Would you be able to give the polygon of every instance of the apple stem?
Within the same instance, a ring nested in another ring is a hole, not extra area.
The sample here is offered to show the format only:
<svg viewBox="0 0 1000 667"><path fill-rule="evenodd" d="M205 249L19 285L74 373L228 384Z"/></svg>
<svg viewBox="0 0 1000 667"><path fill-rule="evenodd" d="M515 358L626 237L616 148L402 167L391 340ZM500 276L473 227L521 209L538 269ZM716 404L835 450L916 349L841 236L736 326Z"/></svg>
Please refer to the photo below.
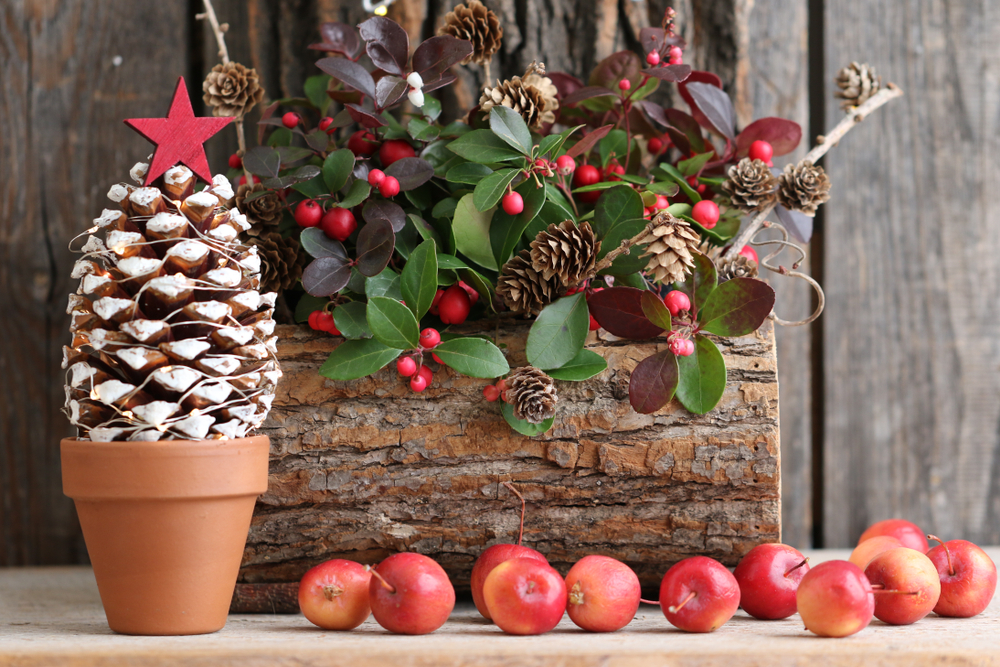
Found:
<svg viewBox="0 0 1000 667"><path fill-rule="evenodd" d="M787 578L791 573L807 564L810 558L806 557L802 561L785 572L783 576Z"/></svg>
<svg viewBox="0 0 1000 667"><path fill-rule="evenodd" d="M884 588L884 584L872 584L872 588L874 593L888 594L911 595L917 595L920 591L914 591L888 590Z"/></svg>
<svg viewBox="0 0 1000 667"><path fill-rule="evenodd" d="M660 606L660 602L657 600L648 600L640 598L640 603L648 604L651 605Z"/></svg>
<svg viewBox="0 0 1000 667"><path fill-rule="evenodd" d="M948 547L942 539L931 534L927 534L926 536L928 540L937 541L944 549L946 556L948 564L950 576L955 576L956 573L954 568Z"/></svg>
<svg viewBox="0 0 1000 667"><path fill-rule="evenodd" d="M695 591L691 591L683 601L679 605L675 606L671 606L667 609L672 613L676 613L688 603L688 602L698 595Z"/></svg>
<svg viewBox="0 0 1000 667"><path fill-rule="evenodd" d="M521 500L522 507L521 509L519 533L517 542L517 546L521 546L523 537L525 512L526 510L526 502L522 494L509 482L502 482L506 487Z"/></svg>
<svg viewBox="0 0 1000 667"><path fill-rule="evenodd" d="M374 569L370 566L366 566L366 570L368 570L371 574L373 576L379 580L384 588L386 588L390 593L395 594L397 589L390 584Z"/></svg>

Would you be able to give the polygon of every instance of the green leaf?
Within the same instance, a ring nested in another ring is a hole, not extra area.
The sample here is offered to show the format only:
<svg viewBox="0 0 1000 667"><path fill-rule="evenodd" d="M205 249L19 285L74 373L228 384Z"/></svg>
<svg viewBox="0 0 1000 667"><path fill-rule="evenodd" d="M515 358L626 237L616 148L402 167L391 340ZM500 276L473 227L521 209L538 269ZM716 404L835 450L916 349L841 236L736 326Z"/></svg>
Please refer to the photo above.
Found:
<svg viewBox="0 0 1000 667"><path fill-rule="evenodd" d="M402 350L387 347L375 339L348 340L337 347L319 369L319 374L323 376L334 380L345 381L355 380L377 372L399 356Z"/></svg>
<svg viewBox="0 0 1000 667"><path fill-rule="evenodd" d="M414 214L407 214L408 223L413 226L424 240L432 240L440 246L442 244L440 236L436 228L421 217Z"/></svg>
<svg viewBox="0 0 1000 667"><path fill-rule="evenodd" d="M453 270L469 268L467 264L453 255L442 253L437 253L438 268L441 270Z"/></svg>
<svg viewBox="0 0 1000 667"><path fill-rule="evenodd" d="M399 349L411 349L419 346L419 324L410 310L399 301L385 297L369 297L367 308L367 321L374 337L384 345Z"/></svg>
<svg viewBox="0 0 1000 667"><path fill-rule="evenodd" d="M438 268L436 246L434 240L427 240L422 243L413 251L401 272L400 281L403 298L406 302L406 306L418 321L424 316L431 306L437 289Z"/></svg>
<svg viewBox="0 0 1000 667"><path fill-rule="evenodd" d="M372 338L372 333L368 325L366 317L366 303L357 301L353 301L336 306L333 310L333 317L338 330L348 339L365 339Z"/></svg>
<svg viewBox="0 0 1000 667"><path fill-rule="evenodd" d="M599 258L603 258L607 253L620 246L623 240L630 239L642 232L649 222L645 217L628 220L624 220L615 225L603 238ZM610 267L602 273L627 274L640 271L648 264L649 258L642 256L645 251L644 246L634 246L628 254L623 253L616 258Z"/></svg>
<svg viewBox="0 0 1000 667"><path fill-rule="evenodd" d="M582 381L595 376L607 369L607 362L602 356L592 351L583 349L572 359L560 368L546 371L553 379L565 381Z"/></svg>
<svg viewBox="0 0 1000 667"><path fill-rule="evenodd" d="M747 335L758 329L773 309L775 298L775 291L763 281L749 278L735 278L721 284L713 291L697 314L701 329L722 336L740 336Z"/></svg>
<svg viewBox="0 0 1000 667"><path fill-rule="evenodd" d="M447 197L438 201L433 207L431 215L434 218L445 218L450 221L453 216L458 203L457 199L451 197Z"/></svg>
<svg viewBox="0 0 1000 667"><path fill-rule="evenodd" d="M690 217L692 210L691 204L681 203L670 205L667 210L670 214L679 217Z"/></svg>
<svg viewBox="0 0 1000 667"><path fill-rule="evenodd" d="M647 285L641 273L632 273L623 275L614 273L615 280L614 285L617 286L628 286L643 290L647 289Z"/></svg>
<svg viewBox="0 0 1000 667"><path fill-rule="evenodd" d="M296 183L292 186L292 189L310 199L316 199L327 195L329 192L321 173L318 176L307 181Z"/></svg>
<svg viewBox="0 0 1000 667"><path fill-rule="evenodd" d="M691 187L688 183L685 176L672 165L668 163L660 163L658 169L665 173L667 177L675 181L680 188L691 201L692 204L701 201L701 197L694 188Z"/></svg>
<svg viewBox="0 0 1000 667"><path fill-rule="evenodd" d="M526 345L527 358L529 363L543 370L560 368L575 357L583 348L589 329L589 312L584 292L580 292L574 295L560 299L542 309L529 332Z"/></svg>
<svg viewBox="0 0 1000 667"><path fill-rule="evenodd" d="M523 157L519 151L513 149L502 139L490 130L482 129L468 132L447 145L448 149L466 159L478 163L487 164Z"/></svg>
<svg viewBox="0 0 1000 667"><path fill-rule="evenodd" d="M688 177L696 175L712 157L715 152L709 151L694 156L694 157L684 160L678 163L678 168L684 175Z"/></svg>
<svg viewBox="0 0 1000 667"><path fill-rule="evenodd" d="M304 91L307 97L314 106L319 110L321 115L325 115L327 109L332 100L327 93L328 86L331 79L329 75L322 74L309 77L304 83Z"/></svg>
<svg viewBox="0 0 1000 667"><path fill-rule="evenodd" d="M693 312L698 313L717 286L717 270L713 261L705 255L696 252L693 256L695 264L694 268L683 283L676 284L676 288L686 294L691 302Z"/></svg>
<svg viewBox="0 0 1000 667"><path fill-rule="evenodd" d="M307 322L310 314L317 310L321 310L329 301L329 297L315 297L305 292L300 298L296 306L294 316L295 322L300 323Z"/></svg>
<svg viewBox="0 0 1000 667"><path fill-rule="evenodd" d="M473 201L476 207L480 212L484 212L496 206L505 192L508 186L517 176L521 171L517 169L504 169L495 172L481 180L475 187Z"/></svg>
<svg viewBox="0 0 1000 667"><path fill-rule="evenodd" d="M714 245L719 246L726 244L739 230L741 223L740 217L722 217L714 228L708 229L702 226L687 214L679 216L686 221L710 242Z"/></svg>
<svg viewBox="0 0 1000 667"><path fill-rule="evenodd" d="M436 120L440 115L442 111L442 103L437 99L428 95L425 98L423 107L420 110L425 117L432 121Z"/></svg>
<svg viewBox="0 0 1000 667"><path fill-rule="evenodd" d="M523 155L530 156L532 147L532 143L530 131L520 114L512 109L504 106L494 106L490 112L490 124L491 130L508 144L517 150Z"/></svg>
<svg viewBox="0 0 1000 667"><path fill-rule="evenodd" d="M575 132L585 126L583 124L567 129L557 134L551 134L542 138L538 146L537 157L541 157L549 155L551 159L557 157L567 139Z"/></svg>
<svg viewBox="0 0 1000 667"><path fill-rule="evenodd" d="M592 226L598 239L603 239L617 226L628 220L639 219L643 217L643 205L640 195L632 188L626 185L618 185L603 193L596 204L594 218ZM604 253L611 250L613 246L605 248L602 243L602 249Z"/></svg>
<svg viewBox="0 0 1000 667"><path fill-rule="evenodd" d="M371 187L367 181L360 179L355 179L352 184L347 194L340 202L340 206L344 208L352 208L358 205L367 199L371 191Z"/></svg>
<svg viewBox="0 0 1000 667"><path fill-rule="evenodd" d="M522 234L532 220L536 217L546 201L545 188L537 188L533 179L529 179L520 185L515 191L521 194L524 206L522 212L512 217L501 209L497 209L491 222L490 233L491 244L497 266L502 267L511 256Z"/></svg>
<svg viewBox="0 0 1000 667"><path fill-rule="evenodd" d="M368 297L383 296L395 299L401 300L402 296L399 275L387 268L377 275L364 280L364 292Z"/></svg>
<svg viewBox="0 0 1000 667"><path fill-rule="evenodd" d="M411 119L407 126L407 132L415 140L428 142L437 139L441 128L431 124L422 118L416 117Z"/></svg>
<svg viewBox="0 0 1000 667"><path fill-rule="evenodd" d="M647 318L655 325L667 331L672 330L672 318L670 312L658 294L652 291L644 291L640 301L643 312Z"/></svg>
<svg viewBox="0 0 1000 667"><path fill-rule="evenodd" d="M713 341L700 334L695 336L695 352L687 357L677 357L679 377L676 396L683 406L691 412L704 415L717 405L725 390L727 378L725 360Z"/></svg>
<svg viewBox="0 0 1000 667"><path fill-rule="evenodd" d="M550 418L539 424L533 424L524 420L520 420L514 417L513 408L510 404L502 403L501 408L502 413L505 419L512 428L519 433L526 436L531 437L543 434L551 428L555 418Z"/></svg>
<svg viewBox="0 0 1000 667"><path fill-rule="evenodd" d="M676 196L679 191L679 187L675 181L668 181L670 182L662 181L653 182L646 186L646 190L655 194L670 197Z"/></svg>
<svg viewBox="0 0 1000 667"><path fill-rule="evenodd" d="M449 169L446 175L446 180L452 183L475 185L495 172L492 168L484 164L480 164L473 162L462 162Z"/></svg>
<svg viewBox="0 0 1000 667"><path fill-rule="evenodd" d="M620 162L624 163L624 158L627 152L628 140L628 135L625 130L619 129L612 130L599 142L598 147L602 167L607 167L612 155L621 158Z"/></svg>
<svg viewBox="0 0 1000 667"><path fill-rule="evenodd" d="M434 352L446 365L467 376L479 378L494 378L504 375L510 371L509 365L501 350L488 340L476 337L454 339L443 342L434 348Z"/></svg>
<svg viewBox="0 0 1000 667"><path fill-rule="evenodd" d="M474 195L470 193L462 197L456 208L452 224L457 249L474 262L488 269L496 271L498 267L495 260L490 241L490 226L494 211L480 212L475 206L473 200Z"/></svg>
<svg viewBox="0 0 1000 667"><path fill-rule="evenodd" d="M324 161L322 171L323 179L330 192L333 193L340 191L345 185L353 170L355 163L355 155L348 149L340 149L329 154Z"/></svg>

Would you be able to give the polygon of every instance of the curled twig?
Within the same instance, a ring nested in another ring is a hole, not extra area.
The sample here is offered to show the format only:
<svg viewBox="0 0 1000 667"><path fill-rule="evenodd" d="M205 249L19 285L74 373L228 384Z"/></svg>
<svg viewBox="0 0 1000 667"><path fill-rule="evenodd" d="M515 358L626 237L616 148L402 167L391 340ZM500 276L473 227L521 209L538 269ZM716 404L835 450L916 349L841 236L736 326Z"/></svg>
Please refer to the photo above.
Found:
<svg viewBox="0 0 1000 667"><path fill-rule="evenodd" d="M780 318L772 311L769 316L772 321L781 326L803 326L811 323L820 317L825 307L825 293L817 281L808 274L795 270L807 254L800 246L788 241L788 234L786 229L778 223L767 223L766 229L778 229L782 235L782 239L772 239L760 241L750 240L750 244L756 247L777 246L777 250L770 253L760 260L759 266L778 274L791 278L804 280L812 286L817 295L817 306L813 313L805 319L797 321L790 321ZM793 265L794 269L790 270L781 265L775 266L767 262L789 247L801 256ZM758 233L764 230L759 228Z"/></svg>

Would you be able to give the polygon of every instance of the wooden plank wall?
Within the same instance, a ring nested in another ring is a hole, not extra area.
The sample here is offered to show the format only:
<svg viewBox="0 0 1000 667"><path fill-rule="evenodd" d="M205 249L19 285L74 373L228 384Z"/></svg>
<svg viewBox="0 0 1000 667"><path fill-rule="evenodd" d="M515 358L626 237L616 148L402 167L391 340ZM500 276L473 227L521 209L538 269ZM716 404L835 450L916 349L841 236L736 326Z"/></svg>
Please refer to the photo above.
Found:
<svg viewBox="0 0 1000 667"><path fill-rule="evenodd" d="M794 545L849 545L868 521L903 514L942 534L1000 543L1000 311L997 307L998 218L989 205L997 176L998 61L990 56L1000 9L988 0L767 0L677 0L682 31L692 45L687 62L720 72L736 101L741 122L767 115L789 116L808 128L810 117L835 121L840 115L830 96L835 69L852 58L871 61L910 94L851 135L827 158L837 197L825 212L820 248L830 306L818 326L779 331L785 540ZM71 504L61 495L57 440L70 432L63 415L59 349L68 337L64 310L72 259L65 245L104 206L107 187L148 151L148 144L120 124L123 118L162 115L177 76L185 75L197 106L201 77L217 59L214 40L194 17L201 0L177 2L6 0L0 7L0 415L0 565L79 562L86 558ZM658 23L668 0L486 0L504 19L506 36L492 73L510 77L536 57L555 70L585 74L601 57L632 45L641 26ZM360 0L216 0L233 58L261 71L271 99L299 92L316 56L306 48L323 19L357 23L365 17ZM398 0L390 11L416 41L431 35L454 0ZM778 281L779 313L788 319L808 315L812 300L807 288ZM482 82L482 72L464 72L450 100L458 109L472 102ZM220 166L236 144L229 132L209 145L210 160Z"/></svg>

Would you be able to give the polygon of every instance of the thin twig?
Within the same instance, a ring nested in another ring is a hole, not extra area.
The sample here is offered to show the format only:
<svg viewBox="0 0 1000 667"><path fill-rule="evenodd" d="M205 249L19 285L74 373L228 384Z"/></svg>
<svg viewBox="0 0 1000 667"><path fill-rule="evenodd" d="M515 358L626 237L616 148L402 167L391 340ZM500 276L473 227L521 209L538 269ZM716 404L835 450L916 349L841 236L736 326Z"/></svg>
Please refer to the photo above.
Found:
<svg viewBox="0 0 1000 667"><path fill-rule="evenodd" d="M794 270L789 270L783 266L774 266L766 262L776 254L772 253L765 257L759 262L759 266L783 276L804 280L811 285L817 294L817 307L809 317L799 321L788 321L779 317L772 311L768 317L778 325L790 327L795 326L802 326L812 323L821 315L825 307L825 293L817 281L807 274ZM768 223L768 228L774 228L780 230L784 238L780 240L750 241L755 246L779 245L783 247L792 246L804 256L802 249L787 241L787 231L782 225L774 223ZM792 266L797 267L797 262Z"/></svg>
<svg viewBox="0 0 1000 667"><path fill-rule="evenodd" d="M632 246L637 244L642 238L651 233L658 223L654 221L650 221L643 229L640 233L629 239L623 240L619 246L607 253L601 261L596 264L592 272L594 275L607 268L612 264L617 257L623 254L629 254Z"/></svg>

